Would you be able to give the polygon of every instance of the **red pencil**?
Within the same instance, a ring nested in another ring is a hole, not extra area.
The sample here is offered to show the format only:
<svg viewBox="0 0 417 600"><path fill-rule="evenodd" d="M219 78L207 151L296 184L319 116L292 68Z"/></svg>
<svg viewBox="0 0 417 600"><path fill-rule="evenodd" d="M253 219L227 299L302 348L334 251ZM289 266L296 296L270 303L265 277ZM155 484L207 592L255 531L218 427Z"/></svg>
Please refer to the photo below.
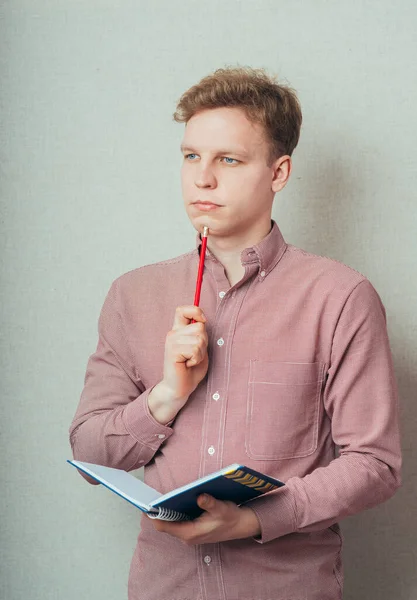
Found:
<svg viewBox="0 0 417 600"><path fill-rule="evenodd" d="M205 257L207 244L208 234L208 227L204 227L202 238L202 242L200 254L200 259L195 292L194 305L198 307L199 305L203 276ZM196 322L193 318L190 323L194 323Z"/></svg>

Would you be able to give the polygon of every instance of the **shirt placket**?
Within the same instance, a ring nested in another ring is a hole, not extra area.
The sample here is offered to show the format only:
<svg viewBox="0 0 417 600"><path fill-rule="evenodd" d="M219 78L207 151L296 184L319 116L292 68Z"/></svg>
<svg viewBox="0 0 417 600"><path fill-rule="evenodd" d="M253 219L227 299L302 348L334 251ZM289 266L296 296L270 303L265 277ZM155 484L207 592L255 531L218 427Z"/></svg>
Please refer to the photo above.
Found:
<svg viewBox="0 0 417 600"><path fill-rule="evenodd" d="M211 269L217 285L217 292L219 300L209 342L209 370L203 427L199 476L202 477L222 468L226 410L228 398L228 383L229 363L233 341L234 327L239 309L249 285L248 280L237 289L231 288L221 265L215 263ZM196 547L199 574L201 586L202 600L226 600L223 582L220 548L220 543L213 544L201 544Z"/></svg>

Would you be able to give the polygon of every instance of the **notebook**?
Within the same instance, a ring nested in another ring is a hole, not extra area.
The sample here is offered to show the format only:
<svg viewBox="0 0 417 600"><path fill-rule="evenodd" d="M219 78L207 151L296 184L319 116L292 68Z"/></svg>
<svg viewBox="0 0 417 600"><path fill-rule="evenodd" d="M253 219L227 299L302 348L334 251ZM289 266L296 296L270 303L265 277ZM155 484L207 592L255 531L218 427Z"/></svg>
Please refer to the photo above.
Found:
<svg viewBox="0 0 417 600"><path fill-rule="evenodd" d="M126 471L100 465L72 460L66 460L70 464L99 482L109 489L137 507L151 518L172 521L192 520L202 514L203 510L197 505L197 498L201 493L206 493L220 500L230 500L239 505L256 497L277 489L285 484L279 480L237 463L232 464L206 476L178 488L165 494L161 494Z"/></svg>

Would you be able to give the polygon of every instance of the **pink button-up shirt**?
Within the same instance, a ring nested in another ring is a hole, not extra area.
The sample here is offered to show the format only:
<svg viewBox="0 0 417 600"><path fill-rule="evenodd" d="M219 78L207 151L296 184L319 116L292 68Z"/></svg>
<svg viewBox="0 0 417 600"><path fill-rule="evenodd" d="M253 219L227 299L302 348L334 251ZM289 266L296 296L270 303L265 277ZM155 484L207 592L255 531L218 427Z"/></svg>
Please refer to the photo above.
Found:
<svg viewBox="0 0 417 600"><path fill-rule="evenodd" d="M207 318L209 371L170 426L159 424L150 414L147 402L149 391L162 379L165 337L171 328L177 305L192 304L199 258L198 248L171 260L134 269L113 281L100 314L98 344L88 363L83 392L69 432L74 458L130 471L145 466L145 482L163 493L237 461L284 481L286 486L248 503L260 520L261 537L190 546L165 533L157 532L148 518L142 515L141 528L129 573L129 600L334 600L342 598L343 572L341 559L342 537L338 520L388 500L401 484L401 461L398 396L387 332L385 309L372 284L362 274L335 260L315 255L286 243L275 221L270 232L260 243L241 252L244 277L231 288L221 263L208 250L200 304Z"/></svg>

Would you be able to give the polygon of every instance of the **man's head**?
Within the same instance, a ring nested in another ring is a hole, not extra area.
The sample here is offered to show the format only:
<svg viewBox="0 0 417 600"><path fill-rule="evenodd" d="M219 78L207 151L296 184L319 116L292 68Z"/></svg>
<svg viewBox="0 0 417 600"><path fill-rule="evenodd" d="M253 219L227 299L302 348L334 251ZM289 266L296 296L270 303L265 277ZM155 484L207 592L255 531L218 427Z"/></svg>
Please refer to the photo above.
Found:
<svg viewBox="0 0 417 600"><path fill-rule="evenodd" d="M188 216L196 229L201 231L202 225L207 224L212 234L229 235L241 233L261 223L269 223L274 195L285 186L291 171L291 156L298 142L302 118L301 111L295 92L289 87L279 84L262 70L238 67L217 70L186 91L180 99L173 117L178 122L185 122L186 126L182 146L184 158L181 175L184 201ZM194 204L197 200L216 203L220 207L209 211L202 210L203 206Z"/></svg>

